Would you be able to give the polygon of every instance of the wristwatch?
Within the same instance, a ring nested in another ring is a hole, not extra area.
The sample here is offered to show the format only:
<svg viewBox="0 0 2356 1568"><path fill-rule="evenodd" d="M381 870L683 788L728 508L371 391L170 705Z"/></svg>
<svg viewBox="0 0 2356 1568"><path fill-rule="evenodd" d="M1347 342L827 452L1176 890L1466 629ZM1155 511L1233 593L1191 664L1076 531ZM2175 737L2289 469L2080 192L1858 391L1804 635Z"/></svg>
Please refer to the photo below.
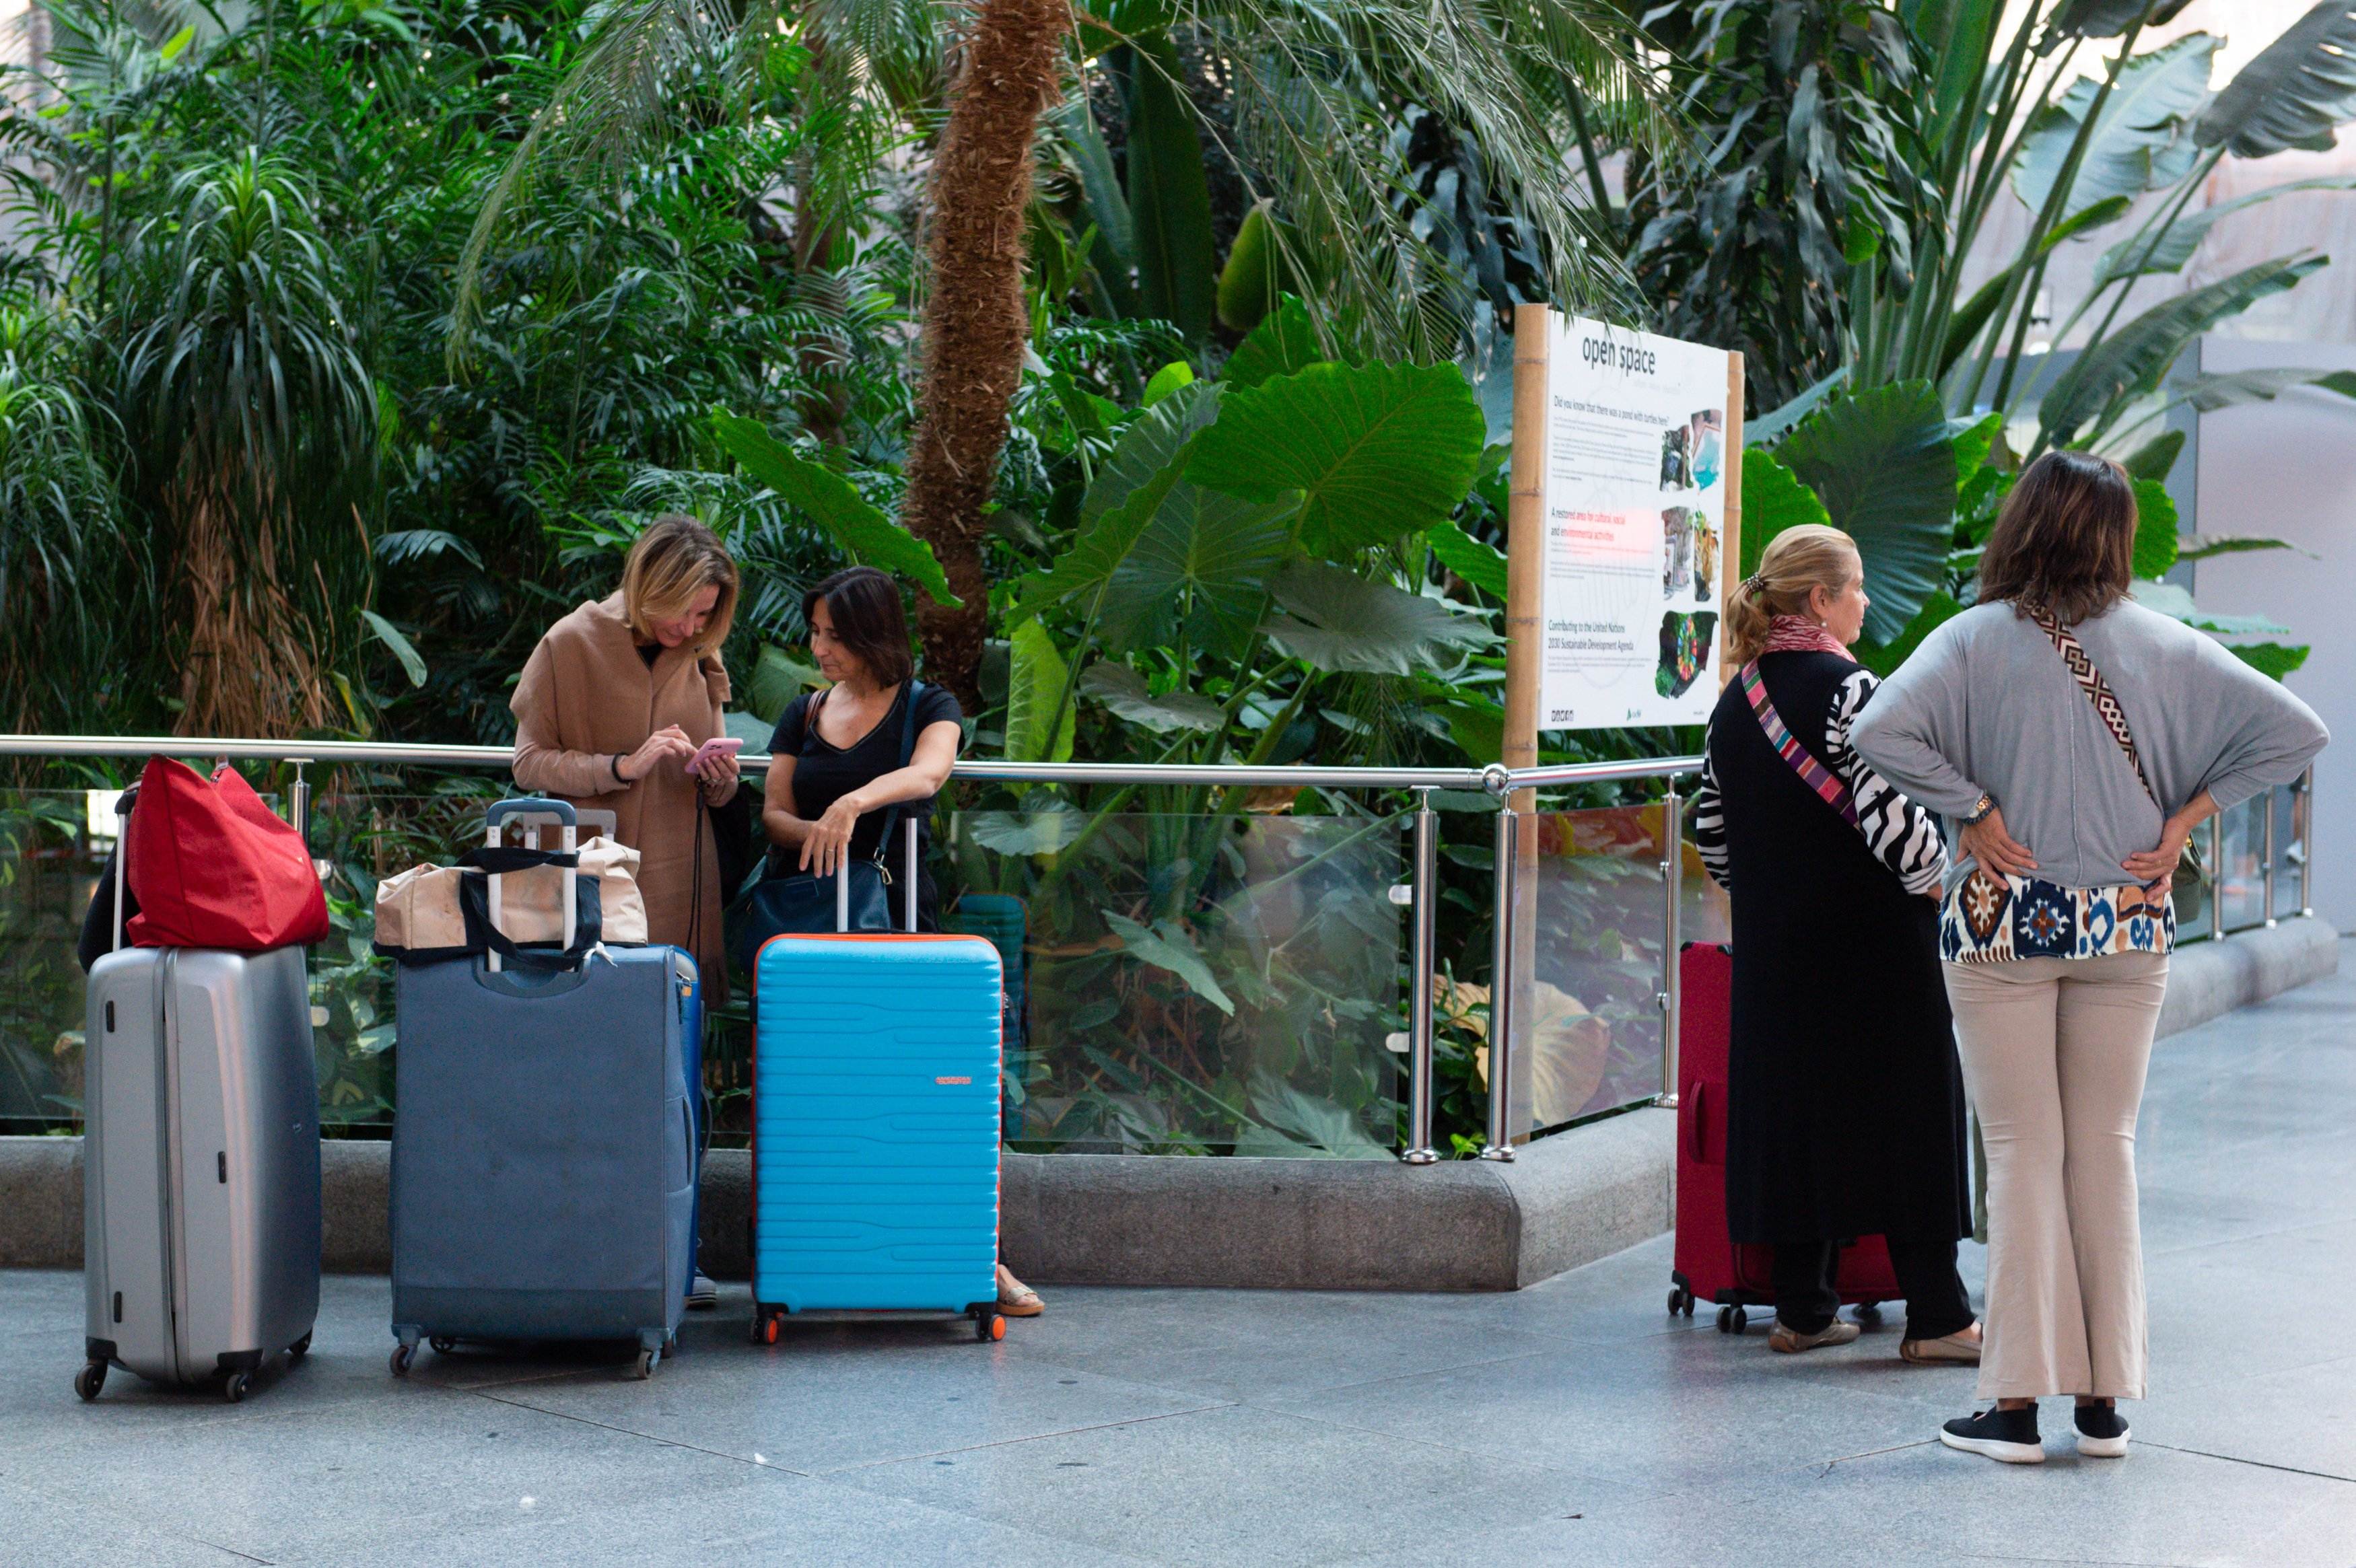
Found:
<svg viewBox="0 0 2356 1568"><path fill-rule="evenodd" d="M1976 827L1988 818L1997 809L1997 804L1989 795L1983 792L1970 812L1961 819L1961 825L1965 827Z"/></svg>

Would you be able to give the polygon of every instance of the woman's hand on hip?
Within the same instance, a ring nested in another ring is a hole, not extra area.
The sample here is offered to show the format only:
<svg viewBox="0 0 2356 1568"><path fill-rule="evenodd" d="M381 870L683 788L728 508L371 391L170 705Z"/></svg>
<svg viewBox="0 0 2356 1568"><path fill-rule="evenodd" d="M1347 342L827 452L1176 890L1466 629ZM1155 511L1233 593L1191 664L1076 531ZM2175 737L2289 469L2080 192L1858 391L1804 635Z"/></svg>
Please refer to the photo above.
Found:
<svg viewBox="0 0 2356 1568"><path fill-rule="evenodd" d="M815 823L811 824L801 844L799 868L822 878L832 875L848 855L851 839L862 814L852 796L847 795L837 800Z"/></svg>
<svg viewBox="0 0 2356 1568"><path fill-rule="evenodd" d="M1980 823L1963 827L1959 831L1960 846L1979 866L2001 876L2024 875L2039 869L2029 849L2014 839L2007 831L2001 809L1993 809Z"/></svg>
<svg viewBox="0 0 2356 1568"><path fill-rule="evenodd" d="M2160 841L2155 848L2131 855L2122 862L2123 868L2140 883L2148 887L2171 879L2186 846L2193 823L2171 816L2164 825Z"/></svg>
<svg viewBox="0 0 2356 1568"><path fill-rule="evenodd" d="M694 756L697 747L676 724L656 731L618 763L616 770L626 781L636 782L643 778L665 758L677 757L683 763Z"/></svg>

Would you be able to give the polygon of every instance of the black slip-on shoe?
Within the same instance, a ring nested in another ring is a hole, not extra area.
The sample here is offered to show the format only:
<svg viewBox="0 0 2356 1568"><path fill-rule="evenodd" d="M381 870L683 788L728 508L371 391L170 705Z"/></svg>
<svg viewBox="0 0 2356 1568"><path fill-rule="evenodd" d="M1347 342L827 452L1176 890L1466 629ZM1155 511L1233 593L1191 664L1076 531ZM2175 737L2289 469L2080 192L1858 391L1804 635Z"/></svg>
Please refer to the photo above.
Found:
<svg viewBox="0 0 2356 1568"><path fill-rule="evenodd" d="M2126 1456L2129 1444L2129 1425L2115 1406L2078 1406L2074 1413L2078 1453L2083 1456L2113 1457Z"/></svg>
<svg viewBox="0 0 2356 1568"><path fill-rule="evenodd" d="M1972 1416L1950 1421L1944 1424L1940 1440L1947 1446L2011 1464L2040 1464L2047 1458L2040 1438L2035 1407L2009 1411L1993 1408Z"/></svg>

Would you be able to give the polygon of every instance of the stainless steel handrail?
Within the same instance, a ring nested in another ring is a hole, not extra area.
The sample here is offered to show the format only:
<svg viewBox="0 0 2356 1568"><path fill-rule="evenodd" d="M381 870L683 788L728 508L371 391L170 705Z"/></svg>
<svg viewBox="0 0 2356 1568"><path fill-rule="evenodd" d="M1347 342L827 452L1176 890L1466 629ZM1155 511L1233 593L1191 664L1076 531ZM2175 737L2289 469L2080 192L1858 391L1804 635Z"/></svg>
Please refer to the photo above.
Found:
<svg viewBox="0 0 2356 1568"><path fill-rule="evenodd" d="M1155 784L1248 787L1427 789L1503 795L1513 790L1671 776L1698 771L1700 756L1681 756L1509 770L1496 763L1483 768L1399 768L1283 765L1031 763L959 757L953 767L953 777L989 782L1086 784ZM200 737L0 734L0 754L60 758L165 755L273 762L343 763L482 768L511 765L512 749L494 746L327 741L294 741ZM749 772L766 768L766 755L747 752L740 760Z"/></svg>

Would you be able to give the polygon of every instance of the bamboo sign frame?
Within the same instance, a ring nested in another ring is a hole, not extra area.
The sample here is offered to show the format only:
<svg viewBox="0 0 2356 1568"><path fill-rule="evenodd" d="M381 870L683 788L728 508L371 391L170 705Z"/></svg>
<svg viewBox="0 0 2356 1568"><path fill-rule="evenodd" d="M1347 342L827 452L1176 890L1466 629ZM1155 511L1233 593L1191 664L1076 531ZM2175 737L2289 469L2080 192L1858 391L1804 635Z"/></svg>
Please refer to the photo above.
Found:
<svg viewBox="0 0 2356 1568"><path fill-rule="evenodd" d="M1515 310L1513 430L1508 519L1507 669L1502 762L1510 768L1536 766L1537 735L1541 719L1547 643L1547 521L1550 509L1578 480L1561 474L1551 449L1558 430L1553 399L1560 383L1553 358L1567 340L1562 317L1544 304L1521 304ZM1743 362L1740 353L1729 353L1726 361L1722 424L1722 520L1717 541L1717 574L1708 603L1721 608L1726 590L1740 573ZM1615 351L1641 357L1652 344L1686 347L1636 333L1612 333ZM1720 680L1708 688L1712 695L1732 669L1725 661L1722 614L1715 634ZM1621 727L1628 719L1600 719L1567 728ZM1526 798L1516 797L1516 809L1528 810Z"/></svg>

